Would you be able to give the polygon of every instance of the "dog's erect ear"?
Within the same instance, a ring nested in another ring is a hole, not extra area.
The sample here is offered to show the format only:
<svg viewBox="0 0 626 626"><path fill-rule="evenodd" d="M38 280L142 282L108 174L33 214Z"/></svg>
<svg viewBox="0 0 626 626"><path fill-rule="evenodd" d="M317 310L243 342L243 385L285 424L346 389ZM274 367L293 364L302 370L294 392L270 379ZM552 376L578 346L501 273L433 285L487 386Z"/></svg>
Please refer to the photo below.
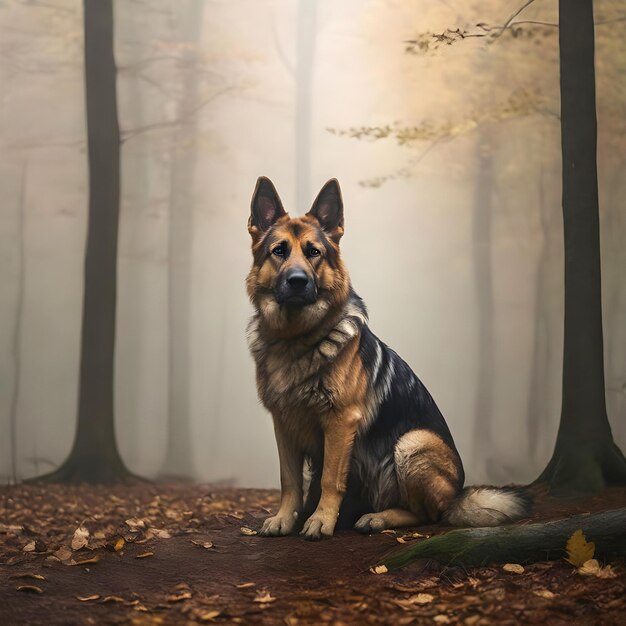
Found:
<svg viewBox="0 0 626 626"><path fill-rule="evenodd" d="M335 241L339 241L344 231L343 204L339 182L335 179L331 179L325 184L315 200L311 209L307 214L316 218L320 223L324 231L330 235Z"/></svg>
<svg viewBox="0 0 626 626"><path fill-rule="evenodd" d="M249 231L253 236L262 234L270 228L278 219L286 214L274 185L267 177L259 177L256 185L251 204L251 214L248 223L248 227Z"/></svg>

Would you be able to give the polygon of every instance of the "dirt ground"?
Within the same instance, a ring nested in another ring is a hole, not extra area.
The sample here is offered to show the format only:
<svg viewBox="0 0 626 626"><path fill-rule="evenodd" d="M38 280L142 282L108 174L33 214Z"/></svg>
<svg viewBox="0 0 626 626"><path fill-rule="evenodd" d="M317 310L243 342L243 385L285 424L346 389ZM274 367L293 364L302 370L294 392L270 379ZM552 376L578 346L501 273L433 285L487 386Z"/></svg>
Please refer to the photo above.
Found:
<svg viewBox="0 0 626 626"><path fill-rule="evenodd" d="M370 569L386 552L401 547L399 541L421 541L407 535L409 531L368 536L342 530L334 538L313 544L298 537L262 538L251 534L278 503L276 491L215 488L208 486L140 483L128 486L20 486L0 488L0 624L7 626L27 624L107 624L152 625L220 623L297 625L302 624L461 624L465 626L530 623L626 625L626 563L615 561L599 575L584 575L564 560L526 565L522 574L495 566L466 570L430 564L376 576ZM592 499L562 502L538 495L533 519L545 519L626 506L626 489L614 489ZM420 528L422 535L443 530Z"/></svg>

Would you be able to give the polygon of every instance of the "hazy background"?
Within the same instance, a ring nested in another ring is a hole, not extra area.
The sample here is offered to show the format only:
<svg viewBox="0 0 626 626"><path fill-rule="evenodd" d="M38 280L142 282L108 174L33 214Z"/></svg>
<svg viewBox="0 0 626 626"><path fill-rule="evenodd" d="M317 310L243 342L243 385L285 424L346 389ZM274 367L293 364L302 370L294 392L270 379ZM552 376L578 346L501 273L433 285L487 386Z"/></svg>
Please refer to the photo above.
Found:
<svg viewBox="0 0 626 626"><path fill-rule="evenodd" d="M446 417L466 465L469 481L532 480L550 457L559 419L562 345L562 242L557 37L555 27L537 23L493 41L474 37L424 50L406 43L422 33L461 27L474 34L478 23L501 24L522 2L486 0L459 4L443 0L118 0L115 5L119 111L123 142L116 375L116 428L121 454L132 470L143 475L189 475L204 481L231 481L242 486L277 486L278 464L270 418L259 404L243 329L251 312L243 287L251 256L246 228L251 193L258 175L271 177L292 214L306 213L317 190L331 176L341 180L347 224L342 247L355 288L369 306L372 329L406 359L429 388ZM13 453L20 479L57 467L69 451L75 429L87 192L82 43L82 4L77 0L0 0L0 479L9 480ZM609 413L617 443L626 446L626 20L626 11L619 1L596 1L600 187L607 394ZM554 23L556 0L537 0L519 19ZM11 450L11 420L16 423L16 450Z"/></svg>

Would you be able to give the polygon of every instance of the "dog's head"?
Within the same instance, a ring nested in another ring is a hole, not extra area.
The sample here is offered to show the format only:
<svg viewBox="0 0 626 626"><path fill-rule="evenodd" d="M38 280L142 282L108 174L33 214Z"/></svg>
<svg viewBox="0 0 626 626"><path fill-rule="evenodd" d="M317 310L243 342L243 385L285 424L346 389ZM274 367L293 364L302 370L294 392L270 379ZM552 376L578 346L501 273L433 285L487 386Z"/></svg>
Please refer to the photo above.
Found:
<svg viewBox="0 0 626 626"><path fill-rule="evenodd" d="M262 177L258 179L252 199L248 230L252 238L253 265L247 279L247 290L251 301L272 329L306 333L346 300L349 292L349 280L340 257L339 242L343 234L343 206L339 185L336 179L329 180L321 190L308 213L300 218L291 218L285 211L274 186L268 178Z"/></svg>

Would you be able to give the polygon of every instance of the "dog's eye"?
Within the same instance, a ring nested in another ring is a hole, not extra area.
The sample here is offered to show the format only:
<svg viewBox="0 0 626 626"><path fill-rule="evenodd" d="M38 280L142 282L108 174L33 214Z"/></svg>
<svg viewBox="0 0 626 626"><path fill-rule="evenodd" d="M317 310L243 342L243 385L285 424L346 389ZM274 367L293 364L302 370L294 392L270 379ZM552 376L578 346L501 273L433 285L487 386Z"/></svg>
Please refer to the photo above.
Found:
<svg viewBox="0 0 626 626"><path fill-rule="evenodd" d="M283 246L278 246L272 250L272 253L277 256L284 256L285 252L285 251Z"/></svg>
<svg viewBox="0 0 626 626"><path fill-rule="evenodd" d="M308 251L308 256L311 257L316 257L320 255L320 251L316 248L312 247L310 247Z"/></svg>

